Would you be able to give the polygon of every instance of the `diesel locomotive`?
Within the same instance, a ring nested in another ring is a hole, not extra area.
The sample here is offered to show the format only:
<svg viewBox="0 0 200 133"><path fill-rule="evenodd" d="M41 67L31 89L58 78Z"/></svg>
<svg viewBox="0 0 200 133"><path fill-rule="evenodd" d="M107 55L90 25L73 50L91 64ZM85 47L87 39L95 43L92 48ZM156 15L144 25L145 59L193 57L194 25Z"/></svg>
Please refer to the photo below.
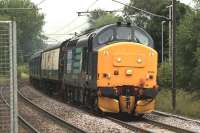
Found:
<svg viewBox="0 0 200 133"><path fill-rule="evenodd" d="M58 45L37 53L30 59L30 80L32 84L40 88L45 88L47 92L63 95L66 101L72 103L78 103L104 112L119 113L123 112L131 114L140 115L152 112L155 107L155 98L158 92L157 77L157 70L158 54L154 49L154 43L152 37L143 29L133 25L117 23L105 26L74 37L65 41Z"/></svg>

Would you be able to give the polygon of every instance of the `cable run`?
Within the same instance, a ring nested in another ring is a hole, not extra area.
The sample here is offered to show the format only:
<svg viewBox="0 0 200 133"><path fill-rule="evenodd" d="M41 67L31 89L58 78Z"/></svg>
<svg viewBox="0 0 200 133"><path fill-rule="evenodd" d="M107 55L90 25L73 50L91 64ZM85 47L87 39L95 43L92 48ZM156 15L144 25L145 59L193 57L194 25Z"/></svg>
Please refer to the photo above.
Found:
<svg viewBox="0 0 200 133"><path fill-rule="evenodd" d="M69 29L65 34L71 33L72 31L76 31L75 30L80 28L86 25L87 24L89 23L85 22L81 24L72 29Z"/></svg>
<svg viewBox="0 0 200 133"><path fill-rule="evenodd" d="M99 0L95 0L90 6L89 4L89 8L88 6L87 11L89 11L89 9L93 7Z"/></svg>
<svg viewBox="0 0 200 133"><path fill-rule="evenodd" d="M66 24L62 27L50 34L54 34L66 28L67 27L68 27L74 23L79 17L77 15L77 17L73 19L73 20Z"/></svg>
<svg viewBox="0 0 200 133"><path fill-rule="evenodd" d="M131 6L116 0L112 0L112 1L123 5L137 10L144 13L152 16L161 18L169 21L170 19L167 17L153 13L142 9L138 8L134 6Z"/></svg>
<svg viewBox="0 0 200 133"><path fill-rule="evenodd" d="M53 34L54 34L66 28L67 27L68 27L76 21L79 17L78 15L77 17L68 23L66 24L65 25L54 32L50 33ZM95 5L99 0L95 0L92 4L88 6L87 11ZM39 3L39 4L44 2L45 1L47 0L44 0Z"/></svg>
<svg viewBox="0 0 200 133"><path fill-rule="evenodd" d="M42 4L42 3L46 1L47 0L43 0L36 5L38 6Z"/></svg>

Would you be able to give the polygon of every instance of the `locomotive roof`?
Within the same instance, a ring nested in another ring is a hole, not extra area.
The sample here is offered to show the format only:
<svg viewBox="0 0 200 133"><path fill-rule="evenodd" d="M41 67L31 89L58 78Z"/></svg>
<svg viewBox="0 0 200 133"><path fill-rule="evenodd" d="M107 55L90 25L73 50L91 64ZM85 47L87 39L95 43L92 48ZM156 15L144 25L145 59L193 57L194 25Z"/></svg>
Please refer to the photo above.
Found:
<svg viewBox="0 0 200 133"><path fill-rule="evenodd" d="M45 52L55 49L59 48L61 45L62 44L57 44L53 45L49 45L48 48L43 51L44 52Z"/></svg>
<svg viewBox="0 0 200 133"><path fill-rule="evenodd" d="M40 56L41 56L42 51L42 50L35 53L31 56L31 60Z"/></svg>
<svg viewBox="0 0 200 133"><path fill-rule="evenodd" d="M137 29L141 31L147 35L150 40L152 46L154 43L152 37L143 29L135 25L125 24L121 24L121 23L119 24L112 24L108 25L95 29L88 30L88 32L81 34L80 35L70 39L70 42L77 41L84 39L89 39L89 37L93 35L98 36L96 35L103 33L101 32L107 29L119 26L126 27L132 27L133 29ZM74 44L72 43L71 45L73 46Z"/></svg>
<svg viewBox="0 0 200 133"><path fill-rule="evenodd" d="M89 37L94 35L97 36L99 34L101 34L101 32L107 29L112 28L118 26L131 27L135 29L138 29L143 32L149 37L152 44L153 44L153 40L151 36L143 29L139 27L134 25L124 24L109 24L111 25L107 25L96 29L90 29L84 33L74 37L70 39L68 39L64 41L61 43L50 46L48 48L43 51L42 52L46 52L51 50L59 48L63 46L72 47L70 46L74 47L74 44L76 47L76 42L83 40L85 40L89 39ZM33 57L37 56L37 54L35 55L34 53ZM39 52L41 53L41 51Z"/></svg>

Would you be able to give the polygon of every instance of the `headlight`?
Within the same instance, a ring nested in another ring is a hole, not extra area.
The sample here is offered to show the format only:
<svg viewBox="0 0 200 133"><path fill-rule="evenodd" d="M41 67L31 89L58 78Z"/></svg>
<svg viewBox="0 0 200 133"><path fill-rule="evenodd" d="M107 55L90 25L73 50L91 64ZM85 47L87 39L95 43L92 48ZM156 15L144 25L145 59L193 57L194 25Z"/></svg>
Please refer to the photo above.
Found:
<svg viewBox="0 0 200 133"><path fill-rule="evenodd" d="M126 74L127 76L131 76L133 73L134 72L130 69L128 69L127 71L126 69Z"/></svg>

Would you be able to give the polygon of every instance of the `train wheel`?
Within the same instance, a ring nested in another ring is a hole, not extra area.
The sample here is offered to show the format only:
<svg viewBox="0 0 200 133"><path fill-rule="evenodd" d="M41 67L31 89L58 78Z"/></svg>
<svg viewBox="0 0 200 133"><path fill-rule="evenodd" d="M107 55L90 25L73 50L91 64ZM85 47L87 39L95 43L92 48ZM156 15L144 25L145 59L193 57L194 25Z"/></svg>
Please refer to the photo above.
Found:
<svg viewBox="0 0 200 133"><path fill-rule="evenodd" d="M93 104L94 108L94 111L99 113L100 109L99 111L98 104L98 97L94 97L94 106Z"/></svg>
<svg viewBox="0 0 200 133"><path fill-rule="evenodd" d="M66 100L69 104L70 102L71 99L70 98L70 91L69 86L66 86Z"/></svg>
<svg viewBox="0 0 200 133"><path fill-rule="evenodd" d="M69 89L69 103L72 103L72 91L70 85L68 89Z"/></svg>
<svg viewBox="0 0 200 133"><path fill-rule="evenodd" d="M68 102L67 101L67 90L65 85L63 86L64 92L64 101Z"/></svg>
<svg viewBox="0 0 200 133"><path fill-rule="evenodd" d="M78 104L81 105L82 103L82 89L80 88L78 88L78 95L77 100L78 98Z"/></svg>
<svg viewBox="0 0 200 133"><path fill-rule="evenodd" d="M89 107L88 101L89 95L88 94L88 90L89 89L85 88L84 97L84 103L87 108Z"/></svg>
<svg viewBox="0 0 200 133"><path fill-rule="evenodd" d="M79 100L81 105L85 104L84 103L84 92L83 88L80 88L80 95Z"/></svg>
<svg viewBox="0 0 200 133"><path fill-rule="evenodd" d="M83 88L83 105L86 105L86 88Z"/></svg>
<svg viewBox="0 0 200 133"><path fill-rule="evenodd" d="M134 115L135 118L140 119L144 116L144 114L140 114L136 113Z"/></svg>
<svg viewBox="0 0 200 133"><path fill-rule="evenodd" d="M71 87L72 93L72 103L75 103L76 102L76 98L75 95L76 97L75 90L75 89Z"/></svg>

